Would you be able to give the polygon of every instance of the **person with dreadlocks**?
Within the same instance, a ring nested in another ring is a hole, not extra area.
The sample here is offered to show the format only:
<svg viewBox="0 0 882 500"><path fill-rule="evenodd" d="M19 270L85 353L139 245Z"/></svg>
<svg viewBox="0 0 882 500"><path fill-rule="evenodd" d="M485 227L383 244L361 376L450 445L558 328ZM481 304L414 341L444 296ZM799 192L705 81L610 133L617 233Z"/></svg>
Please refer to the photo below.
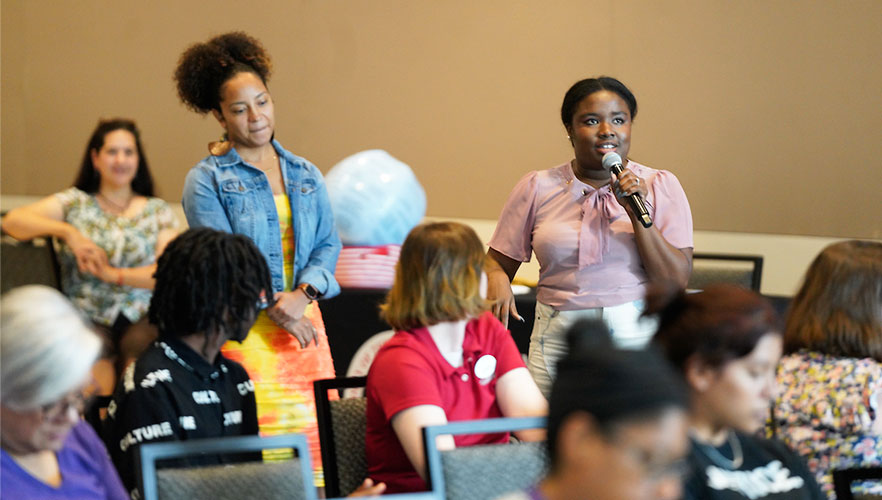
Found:
<svg viewBox="0 0 882 500"><path fill-rule="evenodd" d="M206 228L188 230L170 243L158 261L155 287L149 309L149 319L159 330L159 339L126 369L109 405L103 433L106 446L125 486L131 494L136 487L135 457L140 443L257 434L258 426L253 382L241 365L224 357L219 348L228 340L240 341L244 340L260 309L266 307L266 292L271 289L270 274L264 258L249 238ZM202 457L188 461L187 465L220 463L224 457Z"/></svg>

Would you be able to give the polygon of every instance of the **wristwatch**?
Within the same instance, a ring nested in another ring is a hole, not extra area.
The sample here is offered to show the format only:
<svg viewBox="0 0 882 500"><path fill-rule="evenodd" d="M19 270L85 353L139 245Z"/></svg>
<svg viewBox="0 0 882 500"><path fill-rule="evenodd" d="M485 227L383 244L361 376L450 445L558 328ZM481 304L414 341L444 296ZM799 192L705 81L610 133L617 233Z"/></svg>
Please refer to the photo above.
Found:
<svg viewBox="0 0 882 500"><path fill-rule="evenodd" d="M301 283L298 287L306 296L310 301L314 301L320 298L322 294L312 285L308 283Z"/></svg>

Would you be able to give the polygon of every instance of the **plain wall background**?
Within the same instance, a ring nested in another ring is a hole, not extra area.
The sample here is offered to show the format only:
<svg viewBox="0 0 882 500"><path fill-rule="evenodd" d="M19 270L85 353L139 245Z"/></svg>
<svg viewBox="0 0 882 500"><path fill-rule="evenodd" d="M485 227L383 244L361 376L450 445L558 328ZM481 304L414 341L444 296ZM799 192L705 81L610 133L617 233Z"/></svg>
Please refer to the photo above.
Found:
<svg viewBox="0 0 882 500"><path fill-rule="evenodd" d="M47 195L71 185L89 134L99 117L125 116L137 119L161 197L179 202L184 176L222 133L214 118L196 115L180 105L171 76L180 53L190 44L229 30L244 30L262 40L274 59L275 71L269 83L276 103L276 136L286 148L313 161L325 172L342 158L364 149L382 148L410 165L426 189L430 216L496 219L513 184L527 171L552 167L572 158L558 115L564 91L579 78L607 74L620 78L636 93L639 105L632 138L632 159L675 172L686 190L698 230L847 237L882 238L882 206L877 195L882 181L882 29L881 1L566 0L542 2L484 0L417 2L402 0L154 1L148 2L5 0L1 4L0 180L3 194Z"/></svg>

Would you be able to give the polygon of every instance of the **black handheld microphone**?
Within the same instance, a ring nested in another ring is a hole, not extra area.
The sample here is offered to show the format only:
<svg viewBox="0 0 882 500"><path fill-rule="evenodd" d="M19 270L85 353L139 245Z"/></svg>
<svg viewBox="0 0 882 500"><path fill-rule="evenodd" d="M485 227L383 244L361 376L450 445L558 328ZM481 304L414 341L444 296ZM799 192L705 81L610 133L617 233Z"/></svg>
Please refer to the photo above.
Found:
<svg viewBox="0 0 882 500"><path fill-rule="evenodd" d="M652 220L640 193L636 193L627 196L632 209L637 216L644 227L648 228L652 226ZM624 169L620 155L614 152L607 152L602 159L602 164L603 168L615 174L619 178Z"/></svg>

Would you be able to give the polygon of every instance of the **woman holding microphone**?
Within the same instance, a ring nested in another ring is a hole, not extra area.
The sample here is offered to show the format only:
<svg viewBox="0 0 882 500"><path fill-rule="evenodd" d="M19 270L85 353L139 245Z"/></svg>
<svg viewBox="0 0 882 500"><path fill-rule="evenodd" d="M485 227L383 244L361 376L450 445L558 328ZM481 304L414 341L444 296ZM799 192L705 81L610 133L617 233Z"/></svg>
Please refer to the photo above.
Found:
<svg viewBox="0 0 882 500"><path fill-rule="evenodd" d="M506 325L510 314L519 320L510 284L518 268L535 252L540 265L535 321L530 344L529 369L546 396L553 380L555 363L566 351L565 329L579 318L601 318L607 323L619 347L640 348L646 344L654 332L655 321L640 318L647 285L656 280L673 281L685 287L692 269L692 219L687 198L676 177L668 171L652 169L629 159L632 122L637 112L637 100L626 86L612 77L599 77L579 81L566 92L560 114L575 155L573 159L554 168L527 173L514 188L503 209L488 251L490 258L488 299L495 300L494 312ZM646 228L627 198L639 194L653 223ZM604 155L617 153L624 168L618 176L603 167Z"/></svg>

